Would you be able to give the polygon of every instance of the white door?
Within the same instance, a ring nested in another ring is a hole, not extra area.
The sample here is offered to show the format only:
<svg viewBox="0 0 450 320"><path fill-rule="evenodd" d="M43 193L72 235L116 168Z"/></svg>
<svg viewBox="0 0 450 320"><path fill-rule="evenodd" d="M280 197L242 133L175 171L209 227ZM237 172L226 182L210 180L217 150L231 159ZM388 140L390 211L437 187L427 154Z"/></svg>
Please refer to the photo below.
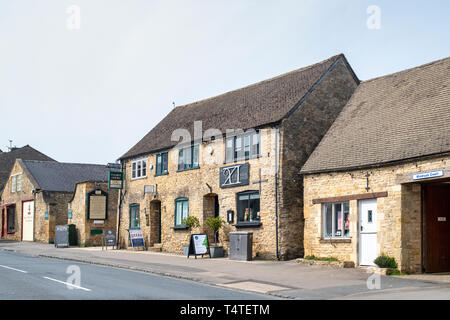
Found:
<svg viewBox="0 0 450 320"><path fill-rule="evenodd" d="M34 201L26 201L28 202L23 202L23 213L22 211L23 219L22 221L23 225L23 230L22 241L33 241L34 239L33 234L34 236Z"/></svg>
<svg viewBox="0 0 450 320"><path fill-rule="evenodd" d="M359 265L366 266L375 266L374 261L377 256L377 199L369 199L367 200L361 200L359 203Z"/></svg>

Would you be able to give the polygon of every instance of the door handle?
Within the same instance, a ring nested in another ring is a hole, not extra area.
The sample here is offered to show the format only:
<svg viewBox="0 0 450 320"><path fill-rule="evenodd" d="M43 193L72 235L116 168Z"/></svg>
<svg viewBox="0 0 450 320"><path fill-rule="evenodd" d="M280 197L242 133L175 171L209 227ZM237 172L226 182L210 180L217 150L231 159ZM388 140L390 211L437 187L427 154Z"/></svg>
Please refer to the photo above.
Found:
<svg viewBox="0 0 450 320"><path fill-rule="evenodd" d="M360 226L360 231L363 231L363 226Z"/></svg>

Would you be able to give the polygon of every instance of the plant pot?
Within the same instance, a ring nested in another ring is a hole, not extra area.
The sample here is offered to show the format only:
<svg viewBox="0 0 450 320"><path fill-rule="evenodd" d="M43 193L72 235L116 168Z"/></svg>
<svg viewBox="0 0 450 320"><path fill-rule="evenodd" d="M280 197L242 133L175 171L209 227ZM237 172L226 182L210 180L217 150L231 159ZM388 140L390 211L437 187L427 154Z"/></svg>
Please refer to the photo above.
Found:
<svg viewBox="0 0 450 320"><path fill-rule="evenodd" d="M224 250L223 246L210 246L211 259L212 258L217 258L224 257Z"/></svg>
<svg viewBox="0 0 450 320"><path fill-rule="evenodd" d="M184 256L188 256L189 250L189 245L184 245L183 248L183 254Z"/></svg>

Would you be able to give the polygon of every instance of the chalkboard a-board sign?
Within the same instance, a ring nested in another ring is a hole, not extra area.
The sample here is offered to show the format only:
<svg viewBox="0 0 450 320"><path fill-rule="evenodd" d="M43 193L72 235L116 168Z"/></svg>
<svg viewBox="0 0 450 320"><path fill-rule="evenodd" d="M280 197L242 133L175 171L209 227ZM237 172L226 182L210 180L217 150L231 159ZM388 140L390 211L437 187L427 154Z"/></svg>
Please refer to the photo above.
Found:
<svg viewBox="0 0 450 320"><path fill-rule="evenodd" d="M69 226L67 225L60 225L55 227L55 235L54 244L56 248L63 247L69 247Z"/></svg>
<svg viewBox="0 0 450 320"><path fill-rule="evenodd" d="M129 236L131 244L132 247L135 248L141 247L145 248L145 244L143 236L143 233L141 229L130 229L129 232Z"/></svg>
<svg viewBox="0 0 450 320"><path fill-rule="evenodd" d="M103 235L103 242L106 249L106 251L108 246L112 246L114 250L114 246L116 246L116 235L114 231L115 230L104 230ZM102 249L103 251L103 248Z"/></svg>
<svg viewBox="0 0 450 320"><path fill-rule="evenodd" d="M211 256L209 248L209 243L208 238L206 234L192 234L190 238L189 250L187 258L191 255L194 255L197 259L197 255L201 255L203 258L203 254L204 255L208 253L211 259Z"/></svg>

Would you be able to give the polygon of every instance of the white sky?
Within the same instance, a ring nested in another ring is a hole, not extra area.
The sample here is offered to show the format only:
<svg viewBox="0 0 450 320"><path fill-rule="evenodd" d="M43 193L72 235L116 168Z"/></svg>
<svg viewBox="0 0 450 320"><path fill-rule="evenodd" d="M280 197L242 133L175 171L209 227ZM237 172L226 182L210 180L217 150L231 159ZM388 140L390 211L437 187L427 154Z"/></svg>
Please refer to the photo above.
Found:
<svg viewBox="0 0 450 320"><path fill-rule="evenodd" d="M59 161L70 162L103 163L113 162L135 144L172 109L172 102L182 105L229 91L317 62L339 53L344 53L360 79L364 80L450 56L450 1L385 1L337 0L310 1L214 0L171 1L55 0L1 0L0 5L0 149L5 150L9 138L19 147L28 144ZM381 10L381 30L371 30L366 27L368 5L378 5ZM71 4L81 8L81 29L69 30L66 25L69 14L65 12Z"/></svg>

